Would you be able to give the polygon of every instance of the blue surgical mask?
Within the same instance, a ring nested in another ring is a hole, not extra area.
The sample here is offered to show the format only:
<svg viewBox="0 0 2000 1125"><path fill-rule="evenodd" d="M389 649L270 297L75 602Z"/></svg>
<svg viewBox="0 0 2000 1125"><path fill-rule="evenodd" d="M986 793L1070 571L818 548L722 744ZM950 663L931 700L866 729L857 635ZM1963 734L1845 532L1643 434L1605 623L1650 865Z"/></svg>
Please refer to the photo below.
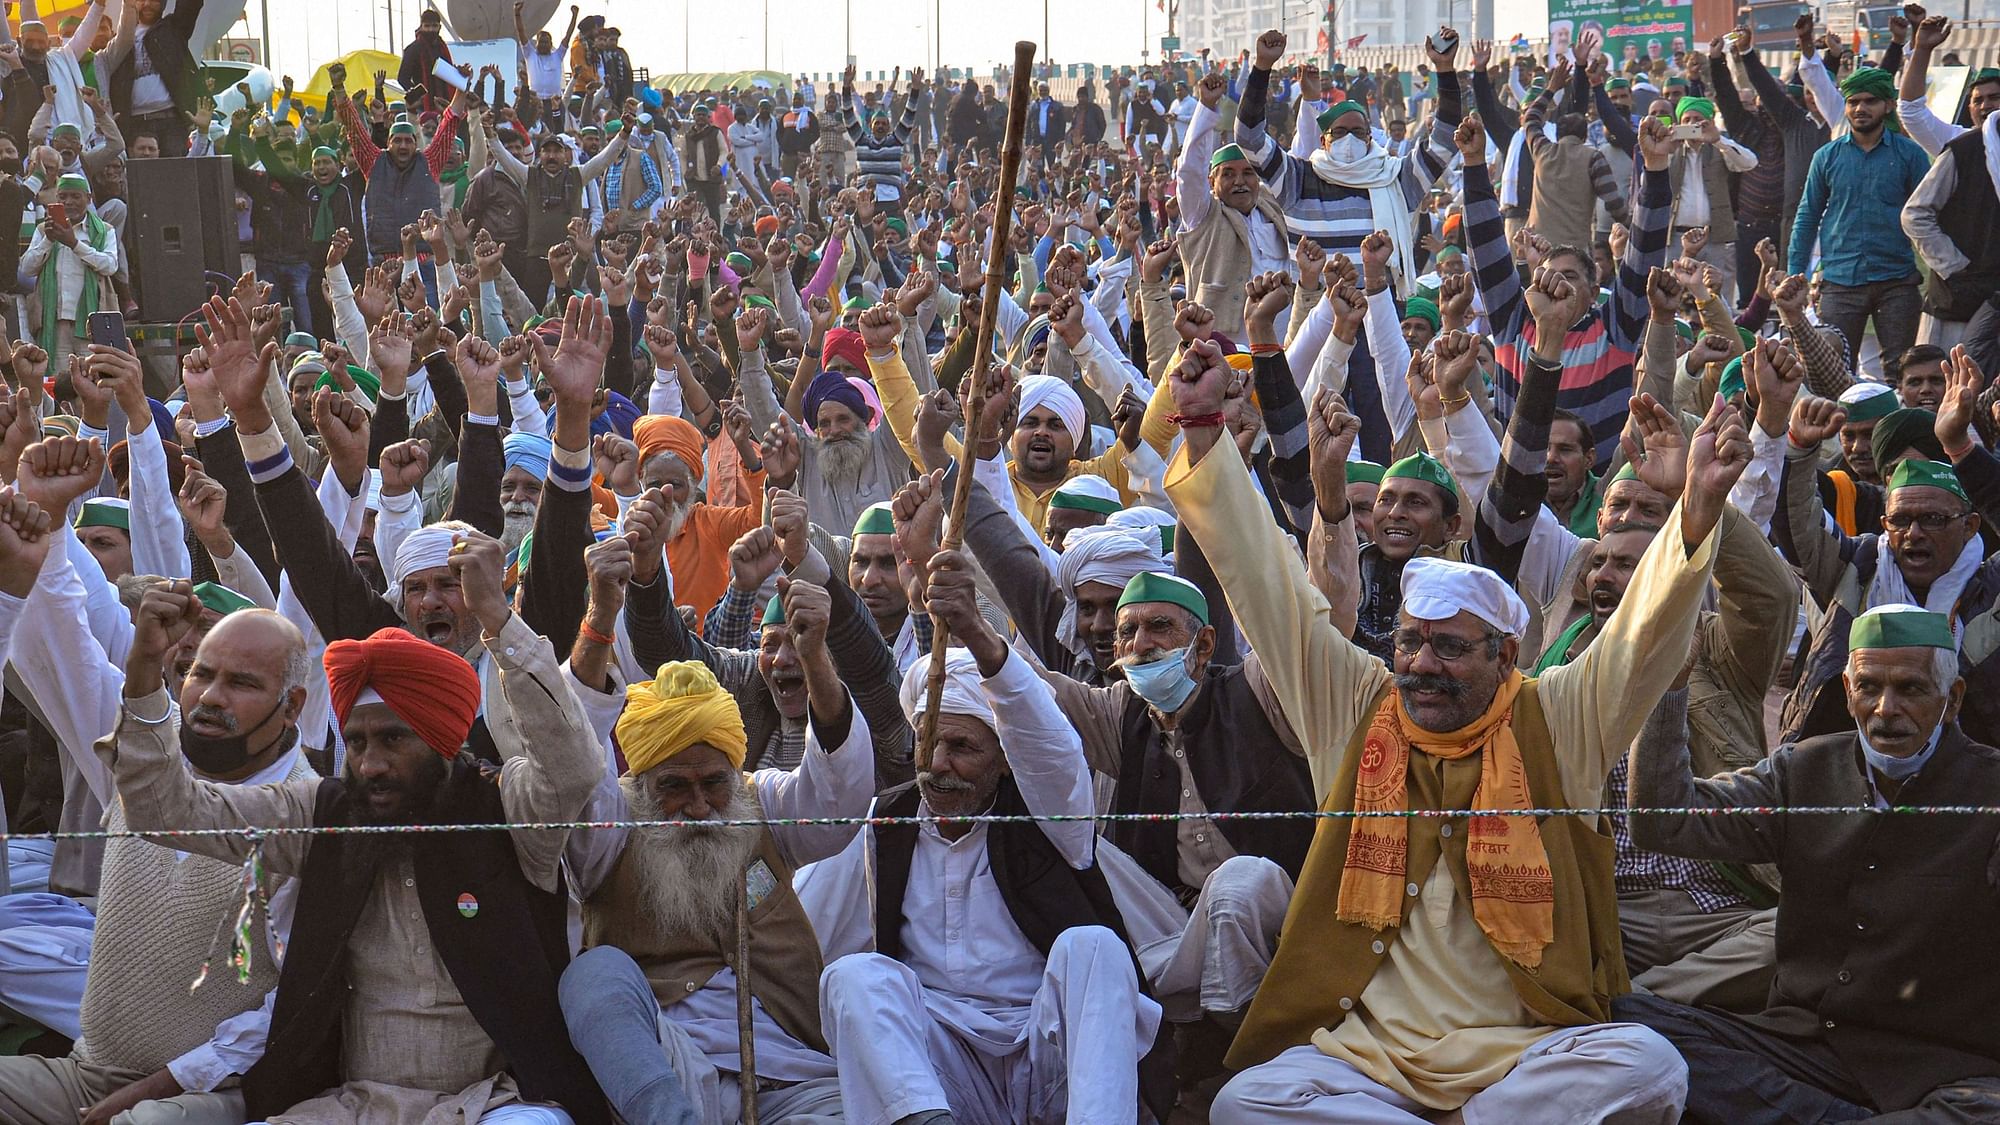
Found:
<svg viewBox="0 0 2000 1125"><path fill-rule="evenodd" d="M1917 774L1934 754L1942 732L1942 723L1933 732L1923 750L1906 757L1896 757L1878 751L1870 744L1865 735L1857 732L1865 760L1870 767L1889 779L1900 782Z"/></svg>
<svg viewBox="0 0 2000 1125"><path fill-rule="evenodd" d="M1145 663L1128 662L1121 665L1127 682L1135 693L1151 707L1162 714L1171 715L1183 705L1197 686L1187 667L1188 646L1164 653L1155 660Z"/></svg>

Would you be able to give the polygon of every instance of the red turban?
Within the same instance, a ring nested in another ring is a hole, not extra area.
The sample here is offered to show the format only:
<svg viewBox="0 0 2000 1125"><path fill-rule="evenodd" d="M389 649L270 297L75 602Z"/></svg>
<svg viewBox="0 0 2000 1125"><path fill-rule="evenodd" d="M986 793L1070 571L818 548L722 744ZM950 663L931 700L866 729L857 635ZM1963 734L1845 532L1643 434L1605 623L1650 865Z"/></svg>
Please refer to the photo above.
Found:
<svg viewBox="0 0 2000 1125"><path fill-rule="evenodd" d="M371 688L429 746L448 759L455 758L466 741L478 713L482 696L478 674L462 657L398 628L384 628L365 640L336 640L327 646L323 657L335 719L343 726L364 689Z"/></svg>
<svg viewBox="0 0 2000 1125"><path fill-rule="evenodd" d="M838 358L850 363L856 374L869 374L866 346L860 334L852 329L836 327L828 330L823 341L823 352L826 362Z"/></svg>
<svg viewBox="0 0 2000 1125"><path fill-rule="evenodd" d="M705 446L701 433L690 423L680 418L666 415L646 415L634 424L633 437L639 449L639 462L641 469L656 454L663 451L673 453L689 468L696 483L701 482L704 476L703 453Z"/></svg>

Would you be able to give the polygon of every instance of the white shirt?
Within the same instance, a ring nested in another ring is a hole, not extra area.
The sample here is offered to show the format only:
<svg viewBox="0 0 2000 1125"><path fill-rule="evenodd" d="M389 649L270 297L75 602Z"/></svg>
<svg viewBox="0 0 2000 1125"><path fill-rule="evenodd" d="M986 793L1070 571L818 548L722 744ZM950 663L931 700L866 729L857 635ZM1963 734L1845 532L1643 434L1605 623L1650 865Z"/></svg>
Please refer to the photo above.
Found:
<svg viewBox="0 0 2000 1125"><path fill-rule="evenodd" d="M1273 223L1260 211L1254 209L1247 216L1253 275L1276 271L1295 272L1289 251Z"/></svg>
<svg viewBox="0 0 2000 1125"><path fill-rule="evenodd" d="M537 97L547 99L561 97L564 62L564 52L552 49L546 56L531 46L523 45L522 54L529 77L530 88Z"/></svg>
<svg viewBox="0 0 2000 1125"><path fill-rule="evenodd" d="M162 78L152 69L144 48L144 40L150 29L149 25L141 25L136 28L132 47L135 76L131 93L131 113L136 116L172 109L172 97Z"/></svg>

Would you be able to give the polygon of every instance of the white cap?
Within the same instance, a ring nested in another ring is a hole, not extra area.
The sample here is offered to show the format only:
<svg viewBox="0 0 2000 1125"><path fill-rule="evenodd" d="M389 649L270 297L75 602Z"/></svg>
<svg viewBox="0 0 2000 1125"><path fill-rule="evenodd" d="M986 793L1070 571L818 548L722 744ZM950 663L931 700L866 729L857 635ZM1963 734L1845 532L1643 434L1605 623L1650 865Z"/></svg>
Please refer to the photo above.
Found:
<svg viewBox="0 0 2000 1125"><path fill-rule="evenodd" d="M1529 625L1529 609L1509 584L1493 571L1480 565L1430 557L1411 558L1402 571L1403 610L1420 621L1444 621L1466 610L1506 635L1521 636Z"/></svg>

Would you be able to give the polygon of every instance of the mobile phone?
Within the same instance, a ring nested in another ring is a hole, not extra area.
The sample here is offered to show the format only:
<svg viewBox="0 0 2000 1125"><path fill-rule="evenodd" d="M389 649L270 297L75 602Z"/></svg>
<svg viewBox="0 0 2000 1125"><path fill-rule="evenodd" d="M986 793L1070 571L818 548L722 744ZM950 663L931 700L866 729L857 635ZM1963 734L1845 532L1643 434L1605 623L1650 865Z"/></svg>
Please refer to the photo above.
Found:
<svg viewBox="0 0 2000 1125"><path fill-rule="evenodd" d="M1449 52L1455 49L1458 43L1458 35L1454 32L1448 32L1437 36L1433 40L1437 49L1441 52Z"/></svg>
<svg viewBox="0 0 2000 1125"><path fill-rule="evenodd" d="M125 321L122 313L117 311L98 311L87 316L87 337L90 343L130 352L131 347L126 335Z"/></svg>
<svg viewBox="0 0 2000 1125"><path fill-rule="evenodd" d="M1692 141L1701 139L1704 131L1702 126L1693 124L1674 125L1669 131L1669 138L1677 142Z"/></svg>
<svg viewBox="0 0 2000 1125"><path fill-rule="evenodd" d="M62 203L58 202L49 205L46 210L48 219L57 225L66 227L71 225L66 208Z"/></svg>

